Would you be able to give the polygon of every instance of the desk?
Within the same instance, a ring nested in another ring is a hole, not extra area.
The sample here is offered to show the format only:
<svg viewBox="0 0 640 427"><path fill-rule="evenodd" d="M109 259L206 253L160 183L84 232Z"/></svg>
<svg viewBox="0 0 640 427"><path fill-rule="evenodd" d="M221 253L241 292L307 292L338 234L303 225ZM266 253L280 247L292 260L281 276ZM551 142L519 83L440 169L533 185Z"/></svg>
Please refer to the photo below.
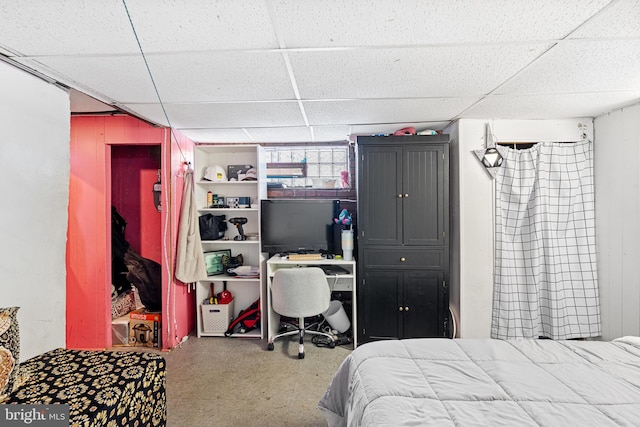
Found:
<svg viewBox="0 0 640 427"><path fill-rule="evenodd" d="M272 308L271 297L271 281L274 275L275 271L281 268L308 267L323 265L338 265L348 270L350 274L343 274L327 276L329 285L332 291L352 292L352 300L351 326L353 334L353 347L356 348L357 344L357 315L356 304L357 300L356 295L356 265L355 261L350 261L331 259L296 261L290 261L285 257L275 255L267 261L266 265L267 273L267 325L268 329L267 334L267 338L270 342L273 336L277 335L280 327L280 315L274 312Z"/></svg>

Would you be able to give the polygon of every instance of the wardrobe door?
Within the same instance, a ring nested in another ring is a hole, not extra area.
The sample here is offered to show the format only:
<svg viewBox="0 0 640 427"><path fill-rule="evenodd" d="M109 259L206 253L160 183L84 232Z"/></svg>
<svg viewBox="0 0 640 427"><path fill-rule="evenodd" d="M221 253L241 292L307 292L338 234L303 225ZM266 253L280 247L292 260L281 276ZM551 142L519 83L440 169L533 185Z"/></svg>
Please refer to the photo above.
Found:
<svg viewBox="0 0 640 427"><path fill-rule="evenodd" d="M436 271L411 271L405 273L403 279L403 338L443 337L443 332L444 284L443 273Z"/></svg>
<svg viewBox="0 0 640 427"><path fill-rule="evenodd" d="M401 177L400 172L402 157L402 148L391 146L366 146L359 152L360 160L360 166L358 176L359 188L358 197L359 211L367 213L358 218L359 224L358 244L367 245L398 245L402 243L402 216Z"/></svg>
<svg viewBox="0 0 640 427"><path fill-rule="evenodd" d="M402 313L399 309L402 304L401 300L402 272L394 271L366 270L362 282L363 286L359 291L362 297L358 310L361 316L364 333L362 337L362 343L375 339L396 338L401 336L401 329Z"/></svg>
<svg viewBox="0 0 640 427"><path fill-rule="evenodd" d="M403 191L402 206L404 230L403 239L404 244L414 246L427 246L444 245L445 233L445 214L447 210L444 204L444 169L443 146L423 144L414 146L405 146L403 156Z"/></svg>

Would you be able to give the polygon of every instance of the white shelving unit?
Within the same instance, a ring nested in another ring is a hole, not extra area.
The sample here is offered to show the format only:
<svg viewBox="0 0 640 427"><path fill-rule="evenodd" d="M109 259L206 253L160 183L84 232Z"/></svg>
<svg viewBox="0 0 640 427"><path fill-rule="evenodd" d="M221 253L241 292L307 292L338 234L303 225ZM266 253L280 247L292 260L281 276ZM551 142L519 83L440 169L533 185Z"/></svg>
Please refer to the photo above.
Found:
<svg viewBox="0 0 640 427"><path fill-rule="evenodd" d="M216 215L225 215L228 228L224 239L203 241L202 246L204 252L230 249L232 257L242 253L244 266L256 266L260 268L261 278L243 278L224 274L211 276L196 284L197 328L197 336L224 336L224 331L217 327L213 332L210 327L211 323L207 322L208 328L204 324L202 311L203 301L210 297L212 284L216 294L225 288L232 293L234 299L232 317L237 317L238 313L259 298L263 307L267 303L264 294L262 277L264 269L265 257L260 251L261 245L259 233L260 227L260 200L266 198L266 168L262 146L241 144L233 145L199 144L195 150L195 172L196 186L195 190L199 215L210 213ZM236 181L214 182L202 179L208 166L221 166L226 173L229 165L252 165L257 171L257 181ZM250 197L251 208L212 208L207 206L207 191L223 197ZM233 240L239 234L237 228L227 220L238 217L246 218L247 222L242 226L245 234L257 236L255 240ZM264 338L266 328L262 327L241 335L236 333L233 337L243 337ZM205 309L212 309L213 305L205 305Z"/></svg>

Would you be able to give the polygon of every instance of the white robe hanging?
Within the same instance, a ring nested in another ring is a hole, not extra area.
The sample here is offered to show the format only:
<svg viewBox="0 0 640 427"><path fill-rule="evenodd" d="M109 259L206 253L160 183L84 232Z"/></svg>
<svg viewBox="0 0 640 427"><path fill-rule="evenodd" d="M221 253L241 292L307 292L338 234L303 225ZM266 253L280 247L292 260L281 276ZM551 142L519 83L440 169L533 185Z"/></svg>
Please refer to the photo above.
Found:
<svg viewBox="0 0 640 427"><path fill-rule="evenodd" d="M176 262L175 277L183 283L191 283L201 280L206 279L207 275L205 261L202 249L199 229L197 208L194 190L194 174L192 170L185 172L183 195L181 206L179 223Z"/></svg>

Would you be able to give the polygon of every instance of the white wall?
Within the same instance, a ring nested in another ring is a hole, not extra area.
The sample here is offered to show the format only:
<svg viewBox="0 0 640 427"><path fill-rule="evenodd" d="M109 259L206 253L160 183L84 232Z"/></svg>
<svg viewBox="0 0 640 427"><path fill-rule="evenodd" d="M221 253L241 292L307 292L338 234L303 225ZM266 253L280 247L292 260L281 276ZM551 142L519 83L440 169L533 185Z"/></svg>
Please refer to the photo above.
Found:
<svg viewBox="0 0 640 427"><path fill-rule="evenodd" d="M2 126L2 140L0 144L0 190L3 200L0 210L0 307L19 306L18 318L20 326L21 361L55 347L65 347L65 304L66 268L65 264L69 171L70 106L67 92L0 61L0 122Z"/></svg>
<svg viewBox="0 0 640 427"><path fill-rule="evenodd" d="M632 106L595 118L595 179L597 248L599 281L603 326L603 338L608 340L627 335L640 336L640 103Z"/></svg>
<svg viewBox="0 0 640 427"><path fill-rule="evenodd" d="M451 265L451 299L450 304L454 313L457 317L457 337L471 338L489 337L491 317L493 270L493 196L491 179L471 151L484 147L484 136L485 120L459 120L448 133L452 136L451 147L451 196L451 222L452 226L451 245L452 254Z"/></svg>
<svg viewBox="0 0 640 427"><path fill-rule="evenodd" d="M485 123L490 123L496 141L523 142L552 141L575 141L581 139L582 129L578 125L585 124L588 138L593 139L591 118L566 120L494 120L464 119L456 122L443 132L451 134L451 222L452 226L451 247L452 252L451 267L451 305L458 318L458 336L465 338L485 338L490 336L493 290L494 243L494 182L471 151L485 147Z"/></svg>

